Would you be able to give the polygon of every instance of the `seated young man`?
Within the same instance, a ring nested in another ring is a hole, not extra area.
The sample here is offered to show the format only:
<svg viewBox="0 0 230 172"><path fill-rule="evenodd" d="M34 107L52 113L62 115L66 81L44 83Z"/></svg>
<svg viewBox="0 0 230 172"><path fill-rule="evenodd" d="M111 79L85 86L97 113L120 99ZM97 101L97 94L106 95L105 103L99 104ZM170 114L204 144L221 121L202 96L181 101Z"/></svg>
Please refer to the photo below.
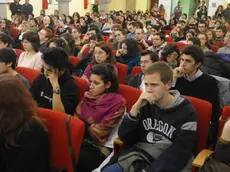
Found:
<svg viewBox="0 0 230 172"><path fill-rule="evenodd" d="M30 86L29 81L20 74L15 71L16 66L16 62L17 56L12 48L0 48L0 75L4 73L6 73L10 75L18 77L29 90Z"/></svg>
<svg viewBox="0 0 230 172"><path fill-rule="evenodd" d="M69 60L67 52L61 48L53 48L45 50L42 57L43 61L44 74L41 74L34 82L31 88L32 95L37 102L39 107L50 109L67 113L72 115L75 113L75 109L78 103L79 99L79 89L74 80L67 69L68 69L69 65Z"/></svg>
<svg viewBox="0 0 230 172"><path fill-rule="evenodd" d="M153 63L159 60L159 58L157 54L151 51L147 50L146 51L142 51L141 53L140 64L141 70L142 72L135 75L131 78L128 84L128 85L139 89L143 91L145 90L144 78L144 74L143 74L145 69L146 69Z"/></svg>
<svg viewBox="0 0 230 172"><path fill-rule="evenodd" d="M226 46L219 48L217 53L226 54L230 55L230 31L228 31L224 38L224 42L226 45Z"/></svg>
<svg viewBox="0 0 230 172"><path fill-rule="evenodd" d="M183 169L188 169L185 167L191 166L190 158L192 157L195 144L197 124L197 118L195 110L191 103L186 99L180 96L180 94L177 90L169 91L172 85L173 73L172 69L165 62L155 62L144 71L144 77L146 89L141 95L128 114L125 115L119 129L118 133L119 137L128 147L121 152L115 163L104 168L103 172L117 172L128 171L153 172L179 172Z"/></svg>
<svg viewBox="0 0 230 172"><path fill-rule="evenodd" d="M212 121L211 127L212 131L212 143L216 143L215 142L217 138L217 130L219 115L220 115L219 108L220 107L219 100L219 92L218 85L216 79L211 76L208 75L203 73L199 68L203 62L204 58L204 54L200 47L196 45L190 45L183 50L180 59L180 66L174 69L173 81L173 85L175 89L179 90L179 92L183 95L191 96L205 100L211 103L212 105L212 117L211 121Z"/></svg>

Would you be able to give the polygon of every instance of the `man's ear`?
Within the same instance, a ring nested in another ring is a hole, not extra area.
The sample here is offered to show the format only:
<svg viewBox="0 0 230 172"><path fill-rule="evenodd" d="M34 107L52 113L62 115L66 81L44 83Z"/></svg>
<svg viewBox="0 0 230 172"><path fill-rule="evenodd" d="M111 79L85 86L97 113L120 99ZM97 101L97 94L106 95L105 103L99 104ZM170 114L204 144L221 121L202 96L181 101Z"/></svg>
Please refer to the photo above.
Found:
<svg viewBox="0 0 230 172"><path fill-rule="evenodd" d="M201 66L201 62L199 62L195 64L195 66L197 69Z"/></svg>
<svg viewBox="0 0 230 172"><path fill-rule="evenodd" d="M171 81L167 81L169 82L165 84L168 91L172 86L172 81L170 80Z"/></svg>

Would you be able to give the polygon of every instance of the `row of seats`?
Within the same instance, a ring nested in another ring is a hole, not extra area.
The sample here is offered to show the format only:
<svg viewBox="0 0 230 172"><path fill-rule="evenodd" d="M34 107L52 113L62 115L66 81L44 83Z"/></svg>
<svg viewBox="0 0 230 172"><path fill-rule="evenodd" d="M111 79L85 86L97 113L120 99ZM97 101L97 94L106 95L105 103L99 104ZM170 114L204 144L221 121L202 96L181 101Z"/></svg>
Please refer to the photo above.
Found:
<svg viewBox="0 0 230 172"><path fill-rule="evenodd" d="M71 168L71 160L68 149L66 131L65 129L63 130L65 123L66 114L59 112L53 112L52 110L40 109L39 113L41 117L46 119L45 121L49 132L51 141L50 140L51 152L51 163L53 167L64 168ZM198 127L196 149L197 153L201 152L206 148L206 144L208 135L208 131L212 110L212 105L208 102L197 98L186 96L194 106L198 114ZM71 136L78 138L73 140L74 148L75 155L78 156L81 143L84 131L84 125L76 117L71 117L71 120L76 121L71 123ZM127 111L130 111L131 107L137 100L141 94L141 90L126 85L120 84L119 87L119 92L126 100ZM29 80L30 84L41 72L34 69L30 69L22 67L17 67L15 70ZM222 131L225 120L230 116L230 107L225 107L220 121L219 128L219 133L223 132ZM73 77L80 88L81 100L84 95L85 90L87 85L84 79L77 77ZM116 139L115 144L115 150L119 150L118 148L122 142ZM198 167L198 163L195 161L193 162L194 167ZM53 128L60 128L60 132L58 132ZM65 161L61 159L64 157ZM54 134L56 136L50 136ZM73 125L72 123L77 123ZM74 143L75 141L79 143Z"/></svg>

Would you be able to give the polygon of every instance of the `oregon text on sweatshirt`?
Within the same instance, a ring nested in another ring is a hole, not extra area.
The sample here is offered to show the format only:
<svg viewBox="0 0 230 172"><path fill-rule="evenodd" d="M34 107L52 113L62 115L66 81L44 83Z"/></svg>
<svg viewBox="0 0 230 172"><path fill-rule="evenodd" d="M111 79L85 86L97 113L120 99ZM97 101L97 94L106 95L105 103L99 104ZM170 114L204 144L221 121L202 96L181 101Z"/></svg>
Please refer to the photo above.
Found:
<svg viewBox="0 0 230 172"><path fill-rule="evenodd" d="M186 99L180 96L180 94L177 90L169 92L174 95L174 100L172 104L169 108L164 109L160 109L157 105L152 105L148 104L141 108L139 113L138 118L134 118L129 114L125 115L118 132L119 138L123 141L128 145L145 145L144 147L138 146L141 148L148 152L155 160L150 166L146 167L143 171L150 172L180 172L186 165L189 160L193 154L195 144L197 124L197 119L195 110L191 103ZM157 151L150 151L160 147L160 150ZM146 148L146 144L149 145L147 151ZM158 155L154 155L154 152L158 152Z"/></svg>

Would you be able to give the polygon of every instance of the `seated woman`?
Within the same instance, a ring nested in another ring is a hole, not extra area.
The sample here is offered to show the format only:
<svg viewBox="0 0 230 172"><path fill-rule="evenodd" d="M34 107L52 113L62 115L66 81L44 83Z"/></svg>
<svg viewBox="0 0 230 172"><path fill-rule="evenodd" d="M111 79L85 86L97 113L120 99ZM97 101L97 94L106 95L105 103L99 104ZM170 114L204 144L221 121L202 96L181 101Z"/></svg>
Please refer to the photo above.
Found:
<svg viewBox="0 0 230 172"><path fill-rule="evenodd" d="M65 33L61 35L61 38L65 39L67 41L69 48L69 55L72 56L77 56L80 51L80 49L76 47L74 37L69 33Z"/></svg>
<svg viewBox="0 0 230 172"><path fill-rule="evenodd" d="M203 52L212 52L211 47L209 44L208 39L208 37L206 33L199 33L197 37L200 39L201 45L202 46L200 46Z"/></svg>
<svg viewBox="0 0 230 172"><path fill-rule="evenodd" d="M124 40L121 45L121 49L117 50L116 55L116 61L124 64L128 66L128 73L126 81L129 81L129 76L131 72L133 67L141 65L140 64L140 52L138 48L138 44L136 40L129 38L128 38Z"/></svg>
<svg viewBox="0 0 230 172"><path fill-rule="evenodd" d="M178 67L179 63L180 51L177 45L175 44L168 44L163 48L161 56L162 59L160 60L166 61L170 66L170 67L174 69L174 68Z"/></svg>
<svg viewBox="0 0 230 172"><path fill-rule="evenodd" d="M1 98L0 107L0 123L1 121L0 130L0 171L3 172L49 172L49 146L47 130L42 121L36 114L37 112L37 107L36 103L33 99L29 91L17 77L5 74L1 74L0 79L0 100Z"/></svg>
<svg viewBox="0 0 230 172"><path fill-rule="evenodd" d="M25 33L22 38L23 41L23 45L25 52L21 53L19 57L18 63L18 67L19 66L36 69L41 70L42 63L41 56L42 55L38 50L40 46L40 41L39 37L37 33L33 32L30 31L30 32Z"/></svg>
<svg viewBox="0 0 230 172"><path fill-rule="evenodd" d="M119 85L117 77L113 69L113 65L109 64L98 64L93 67L91 72L90 79L90 84L89 91L85 92L85 96L76 109L76 113L75 115L85 122L86 126L84 140L80 152L77 168L77 172L90 172L101 164L112 151L113 147L113 141L116 136L109 140L107 139L112 136L110 136L111 132L115 130L125 111L125 101L122 96L117 93L118 91Z"/></svg>
<svg viewBox="0 0 230 172"><path fill-rule="evenodd" d="M71 65L69 61L69 57L67 53L63 48L59 47L51 48L46 50L43 54L42 58L43 68L44 72L35 79L31 87L31 92L39 107L44 108L51 109L57 111L64 112L68 114L73 115L79 100L79 88L74 79L71 75L68 69L69 69Z"/></svg>
<svg viewBox="0 0 230 172"><path fill-rule="evenodd" d="M110 47L107 45L103 43L99 43L101 44L96 45L94 52L94 54L91 62L86 68L83 74L82 78L89 82L90 80L90 74L92 69L95 64L99 64L108 63L112 64L114 69L115 74L118 76L118 70L116 64L115 64L116 62L112 55L112 51Z"/></svg>
<svg viewBox="0 0 230 172"><path fill-rule="evenodd" d="M83 44L85 45L81 48L80 52L79 52L77 57L83 58L82 59L77 65L76 67L75 65L75 69L74 69L77 76L82 76L83 73L88 65L92 60L93 59L93 55L95 48L95 47L98 43L97 39L95 35L94 35L89 38L89 43Z"/></svg>
<svg viewBox="0 0 230 172"><path fill-rule="evenodd" d="M18 29L20 32L18 36L15 40L14 44L14 48L21 49L21 45L23 37L23 36L26 32L30 31L30 23L28 22L23 22L19 25Z"/></svg>
<svg viewBox="0 0 230 172"><path fill-rule="evenodd" d="M80 48L80 47L82 44L81 35L82 37L82 32L80 27L74 27L71 31L72 36L74 37L76 47Z"/></svg>
<svg viewBox="0 0 230 172"><path fill-rule="evenodd" d="M191 29L187 31L185 35L185 39L178 42L181 43L187 44L189 38L192 38L196 36L196 33L192 30L194 29Z"/></svg>
<svg viewBox="0 0 230 172"><path fill-rule="evenodd" d="M170 34L170 38L171 36L175 42L177 42L184 39L183 29L179 26L177 26L173 28Z"/></svg>
<svg viewBox="0 0 230 172"><path fill-rule="evenodd" d="M211 45L215 45L216 41L216 32L213 30L207 30L207 33L206 31L208 38L208 43Z"/></svg>

